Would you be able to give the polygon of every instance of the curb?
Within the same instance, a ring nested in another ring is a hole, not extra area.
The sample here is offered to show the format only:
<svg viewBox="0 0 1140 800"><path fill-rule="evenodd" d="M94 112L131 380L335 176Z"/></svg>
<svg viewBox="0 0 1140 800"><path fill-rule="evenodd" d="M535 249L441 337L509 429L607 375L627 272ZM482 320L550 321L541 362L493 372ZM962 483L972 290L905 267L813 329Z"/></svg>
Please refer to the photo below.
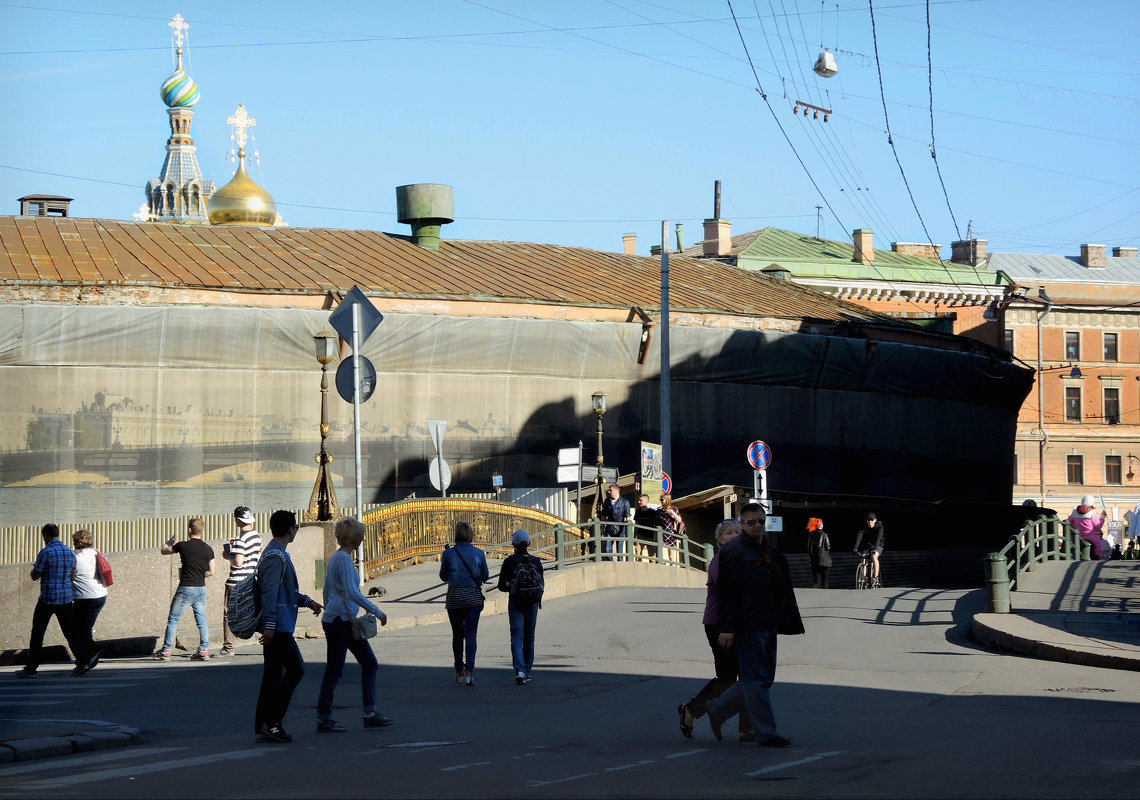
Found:
<svg viewBox="0 0 1140 800"><path fill-rule="evenodd" d="M138 729L125 726L108 726L108 729L83 733L12 740L0 742L0 764L4 764L126 746L141 741L141 735Z"/></svg>
<svg viewBox="0 0 1140 800"><path fill-rule="evenodd" d="M1140 671L1140 658L1094 652L1078 647L1047 642L1020 635L995 627L988 618L995 618L993 622L1016 616L1015 614L987 614L975 614L972 623L972 634L974 639L981 643L1007 652L1039 659L1088 666L1134 671Z"/></svg>

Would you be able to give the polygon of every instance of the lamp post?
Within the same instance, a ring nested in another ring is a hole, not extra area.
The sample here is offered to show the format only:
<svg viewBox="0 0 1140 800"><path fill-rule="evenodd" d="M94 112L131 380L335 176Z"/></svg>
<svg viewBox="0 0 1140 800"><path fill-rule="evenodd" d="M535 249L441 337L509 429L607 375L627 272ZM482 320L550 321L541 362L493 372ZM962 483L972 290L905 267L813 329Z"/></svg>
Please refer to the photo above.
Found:
<svg viewBox="0 0 1140 800"><path fill-rule="evenodd" d="M604 480L602 472L604 463L603 448L603 425L602 418L606 411L606 395L600 388L592 394L592 406L597 418L597 457L596 461L597 467L595 503L595 516L600 516L603 505L603 490Z"/></svg>
<svg viewBox="0 0 1140 800"><path fill-rule="evenodd" d="M1044 508L1046 500L1045 454L1048 443L1048 436L1044 428L1044 413L1043 360L1042 322L1054 305L1046 292L1043 285L1039 289L1039 295L1045 306L1036 319L1037 337L1037 343L1038 423L1040 436L1039 443L1039 473L1040 505Z"/></svg>
<svg viewBox="0 0 1140 800"><path fill-rule="evenodd" d="M325 442L330 430L328 418L328 380L327 375L328 365L336 359L338 337L326 328L314 336L316 357L322 369L321 390L320 450L316 458L318 465L318 473L308 510L309 517L318 521L330 521L340 514L329 467L334 458L327 452Z"/></svg>

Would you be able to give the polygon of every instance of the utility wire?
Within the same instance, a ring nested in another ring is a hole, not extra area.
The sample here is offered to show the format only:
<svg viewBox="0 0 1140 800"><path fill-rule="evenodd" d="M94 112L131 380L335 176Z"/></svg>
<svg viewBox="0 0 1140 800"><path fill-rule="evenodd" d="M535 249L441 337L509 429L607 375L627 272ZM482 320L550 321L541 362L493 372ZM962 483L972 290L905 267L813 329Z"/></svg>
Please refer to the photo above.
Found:
<svg viewBox="0 0 1140 800"><path fill-rule="evenodd" d="M953 212L945 183L942 175L937 157L935 138L934 103L933 88L932 37L930 15L930 0L926 1L928 80L931 137L930 146L930 152L935 164L937 174L958 239L962 238L960 229Z"/></svg>

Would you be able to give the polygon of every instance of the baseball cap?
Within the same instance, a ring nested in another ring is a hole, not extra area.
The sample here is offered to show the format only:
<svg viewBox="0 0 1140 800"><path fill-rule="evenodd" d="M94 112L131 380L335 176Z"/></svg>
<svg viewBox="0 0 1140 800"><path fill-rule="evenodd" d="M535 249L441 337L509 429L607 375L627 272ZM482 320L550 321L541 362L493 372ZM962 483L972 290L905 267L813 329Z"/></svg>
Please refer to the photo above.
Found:
<svg viewBox="0 0 1140 800"><path fill-rule="evenodd" d="M237 506L234 511L234 516L236 521L242 524L255 524L255 517L249 508L245 506Z"/></svg>
<svg viewBox="0 0 1140 800"><path fill-rule="evenodd" d="M512 537L512 545L516 546L524 543L529 545L530 541L530 537L527 531L522 529L520 529L515 531Z"/></svg>

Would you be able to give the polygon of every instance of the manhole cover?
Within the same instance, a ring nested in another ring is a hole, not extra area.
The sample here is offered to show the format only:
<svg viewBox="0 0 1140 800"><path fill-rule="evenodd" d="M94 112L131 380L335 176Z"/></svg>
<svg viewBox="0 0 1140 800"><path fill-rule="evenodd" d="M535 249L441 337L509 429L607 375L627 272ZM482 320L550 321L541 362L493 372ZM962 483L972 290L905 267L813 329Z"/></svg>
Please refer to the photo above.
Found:
<svg viewBox="0 0 1140 800"><path fill-rule="evenodd" d="M1111 693L1117 690L1097 687L1069 687L1067 688L1048 688L1044 691L1053 692L1080 693Z"/></svg>

